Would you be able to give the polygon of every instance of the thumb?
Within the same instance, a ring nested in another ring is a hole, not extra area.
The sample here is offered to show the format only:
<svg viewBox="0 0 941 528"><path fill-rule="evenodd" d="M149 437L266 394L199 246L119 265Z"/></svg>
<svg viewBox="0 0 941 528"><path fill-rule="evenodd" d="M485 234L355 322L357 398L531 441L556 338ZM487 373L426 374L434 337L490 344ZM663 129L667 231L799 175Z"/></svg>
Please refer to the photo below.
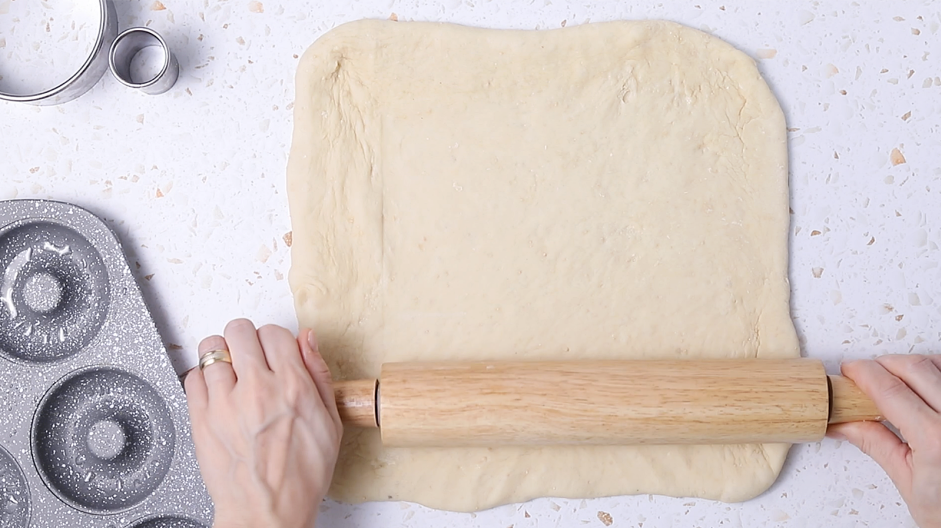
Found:
<svg viewBox="0 0 941 528"><path fill-rule="evenodd" d="M903 495L907 496L910 490L912 481L912 469L909 461L911 451L908 445L882 423L867 421L860 421L833 425L827 430L827 435L837 439L845 439L854 445L880 465Z"/></svg>

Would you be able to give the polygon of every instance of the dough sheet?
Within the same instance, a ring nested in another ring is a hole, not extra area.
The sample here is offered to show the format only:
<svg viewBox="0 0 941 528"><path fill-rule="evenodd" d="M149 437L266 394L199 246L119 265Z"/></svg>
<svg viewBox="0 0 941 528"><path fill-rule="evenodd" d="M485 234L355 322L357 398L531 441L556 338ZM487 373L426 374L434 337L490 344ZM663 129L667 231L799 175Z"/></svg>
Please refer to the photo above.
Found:
<svg viewBox="0 0 941 528"><path fill-rule="evenodd" d="M716 37L669 22L610 22L545 31L488 30L446 24L368 20L341 25L313 43L298 67L294 135L287 175L293 230L291 284L300 325L316 328L323 352L337 379L377 377L382 362L419 360L798 357L800 348L789 313L787 270L788 189L785 121L780 107L750 58ZM526 448L382 448L377 430L348 429L330 495L339 501L405 500L447 510L472 511L543 496L578 498L643 493L740 501L756 496L773 483L785 459L788 445L666 446L573 446Z"/></svg>

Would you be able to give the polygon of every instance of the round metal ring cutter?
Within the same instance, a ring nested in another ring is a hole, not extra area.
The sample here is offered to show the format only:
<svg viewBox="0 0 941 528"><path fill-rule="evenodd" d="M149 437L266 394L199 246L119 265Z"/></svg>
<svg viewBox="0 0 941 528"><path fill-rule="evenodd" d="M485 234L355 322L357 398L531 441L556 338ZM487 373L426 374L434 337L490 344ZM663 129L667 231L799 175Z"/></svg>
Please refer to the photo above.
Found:
<svg viewBox="0 0 941 528"><path fill-rule="evenodd" d="M115 40L111 48L109 63L111 70L115 77L123 84L131 88L138 89L147 94L154 95L163 93L170 89L177 80L179 72L179 66L177 60L170 50L165 41L157 32L145 27L135 27L123 31ZM131 73L131 63L133 59L139 52L148 47L159 47L162 51L162 64L157 74L151 78L140 82L133 80Z"/></svg>
<svg viewBox="0 0 941 528"><path fill-rule="evenodd" d="M109 67L116 78L124 85L150 95L164 93L174 85L179 75L179 64L162 37L155 31L149 28L141 27L129 28L118 35L117 18L112 0L98 0L99 22L97 37L89 55L80 68L65 81L50 89L35 94L17 94L0 91L0 100L38 105L57 105L73 100L91 89L98 81ZM131 64L135 56L143 49L156 46L162 50L162 61L156 75L140 82L131 76Z"/></svg>
<svg viewBox="0 0 941 528"><path fill-rule="evenodd" d="M16 94L0 92L0 100L26 103L36 105L53 105L60 104L73 100L86 92L94 86L108 68L108 56L111 45L117 34L117 18L113 4L111 0L99 0L99 24L97 37L89 55L78 71L60 84L45 91L33 94Z"/></svg>

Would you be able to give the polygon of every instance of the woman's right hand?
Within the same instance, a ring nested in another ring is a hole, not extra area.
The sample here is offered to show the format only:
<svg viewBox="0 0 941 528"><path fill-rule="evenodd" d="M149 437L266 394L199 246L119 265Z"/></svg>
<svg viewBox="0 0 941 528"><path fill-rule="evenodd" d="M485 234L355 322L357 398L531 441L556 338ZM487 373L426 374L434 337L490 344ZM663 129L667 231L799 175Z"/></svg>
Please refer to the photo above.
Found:
<svg viewBox="0 0 941 528"><path fill-rule="evenodd" d="M888 355L872 360L863 360L844 363L841 368L843 374L854 381L873 401L886 419L897 427L906 441L902 440L884 425L876 422L855 422L831 426L827 436L847 440L875 460L886 472L898 489L916 523L922 528L941 528L941 355Z"/></svg>

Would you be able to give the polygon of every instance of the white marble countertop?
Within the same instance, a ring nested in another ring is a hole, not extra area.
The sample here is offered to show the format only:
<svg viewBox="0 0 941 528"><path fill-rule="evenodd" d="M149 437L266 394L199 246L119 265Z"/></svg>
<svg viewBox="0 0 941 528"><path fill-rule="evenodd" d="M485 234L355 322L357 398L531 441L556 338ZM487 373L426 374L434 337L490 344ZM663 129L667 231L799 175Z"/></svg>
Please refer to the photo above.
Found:
<svg viewBox="0 0 941 528"><path fill-rule="evenodd" d="M644 7L612 2L459 0L433 1L367 0L352 2L265 0L115 0L121 27L146 24L162 33L181 61L179 84L164 96L148 97L120 86L109 74L88 94L63 106L41 108L0 102L0 199L45 198L74 202L108 219L120 235L167 344L181 368L194 362L191 352L201 336L219 331L227 320L239 316L296 326L287 280L290 228L284 180L292 126L293 77L299 54L316 38L339 23L365 17L448 21L488 27L538 29L616 19L665 18L711 32L754 56L786 112L790 134L792 222L791 251L792 310L805 355L823 359L833 371L841 360L887 353L938 352L941 339L941 60L941 3L852 2L839 9L816 2L752 2L743 7L709 0L691 0ZM441 513L406 503L374 503L354 506L325 502L320 527L438 526L537 527L574 526L657 527L758 526L914 526L903 503L882 470L851 446L827 440L794 448L777 483L763 496L743 504L644 496L580 500L543 499L474 514ZM15 0L0 0L0 76L15 46L6 14Z"/></svg>

